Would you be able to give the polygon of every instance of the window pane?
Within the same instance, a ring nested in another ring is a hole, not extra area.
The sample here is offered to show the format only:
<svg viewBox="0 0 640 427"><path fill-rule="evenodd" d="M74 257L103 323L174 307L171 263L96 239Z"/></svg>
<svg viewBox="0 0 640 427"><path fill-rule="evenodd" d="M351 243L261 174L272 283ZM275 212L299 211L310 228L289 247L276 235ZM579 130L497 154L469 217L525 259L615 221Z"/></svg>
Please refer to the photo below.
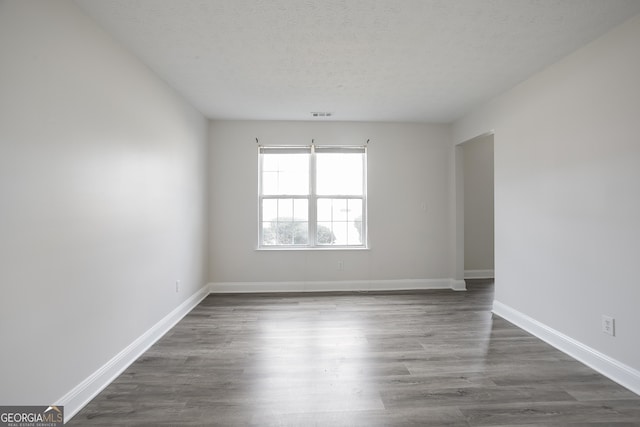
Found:
<svg viewBox="0 0 640 427"><path fill-rule="evenodd" d="M362 221L363 217L362 212L362 199L349 199L348 202L349 211L348 220L349 225L348 228L348 235L347 244L352 245L362 245L362 234L363 230L362 225Z"/></svg>
<svg viewBox="0 0 640 427"><path fill-rule="evenodd" d="M362 209L363 203L362 199L323 198L319 198L317 202L318 227L317 236L318 244L353 245L362 245Z"/></svg>
<svg viewBox="0 0 640 427"><path fill-rule="evenodd" d="M346 245L347 243L348 223L345 221L340 221L338 222L333 222L332 230L335 236L335 240L334 244L339 245Z"/></svg>
<svg viewBox="0 0 640 427"><path fill-rule="evenodd" d="M317 204L317 220L324 222L332 220L332 199L318 199Z"/></svg>
<svg viewBox="0 0 640 427"><path fill-rule="evenodd" d="M277 199L266 199L262 201L262 217L263 221L267 221L276 220L278 215L278 211L277 207L278 201Z"/></svg>
<svg viewBox="0 0 640 427"><path fill-rule="evenodd" d="M276 244L281 245L289 245L293 244L294 226L292 222L279 222L275 224L276 234Z"/></svg>
<svg viewBox="0 0 640 427"><path fill-rule="evenodd" d="M348 221L355 221L357 220L362 221L362 214L363 216L362 207L362 203L363 203L362 199L348 199Z"/></svg>
<svg viewBox="0 0 640 427"><path fill-rule="evenodd" d="M348 216L347 201L346 199L332 199L332 221L346 221Z"/></svg>
<svg viewBox="0 0 640 427"><path fill-rule="evenodd" d="M294 199L293 218L297 221L308 221L308 212L309 214L308 205L308 199Z"/></svg>
<svg viewBox="0 0 640 427"><path fill-rule="evenodd" d="M292 154L262 154L262 191L264 195L307 195L309 192L309 154L298 153Z"/></svg>
<svg viewBox="0 0 640 427"><path fill-rule="evenodd" d="M281 221L286 220L290 221L294 219L293 216L293 199L278 199L278 220Z"/></svg>
<svg viewBox="0 0 640 427"><path fill-rule="evenodd" d="M262 222L262 245L274 245L277 243L276 239L275 228L273 227L271 222Z"/></svg>
<svg viewBox="0 0 640 427"><path fill-rule="evenodd" d="M280 199L263 199L262 204L262 245L299 245L308 243L308 199L278 198Z"/></svg>
<svg viewBox="0 0 640 427"><path fill-rule="evenodd" d="M317 194L322 195L363 195L363 178L364 154L360 153L318 153L316 156L316 176L317 180L316 184Z"/></svg>
<svg viewBox="0 0 640 427"><path fill-rule="evenodd" d="M318 222L317 229L317 243L320 245L330 245L335 243L335 236L332 230L332 222Z"/></svg>
<svg viewBox="0 0 640 427"><path fill-rule="evenodd" d="M347 233L348 231L347 245L362 245L362 220L360 219L358 220L348 222L348 226Z"/></svg>
<svg viewBox="0 0 640 427"><path fill-rule="evenodd" d="M293 238L294 239L293 244L308 244L308 222L294 222L293 229L294 229Z"/></svg>

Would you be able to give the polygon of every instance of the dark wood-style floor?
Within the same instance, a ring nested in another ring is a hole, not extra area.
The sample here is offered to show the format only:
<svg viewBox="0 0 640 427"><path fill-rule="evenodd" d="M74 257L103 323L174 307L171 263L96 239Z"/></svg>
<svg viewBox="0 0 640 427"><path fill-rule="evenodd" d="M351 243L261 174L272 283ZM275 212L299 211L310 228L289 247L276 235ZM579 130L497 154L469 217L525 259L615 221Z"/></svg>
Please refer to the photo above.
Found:
<svg viewBox="0 0 640 427"><path fill-rule="evenodd" d="M272 426L503 426L511 425L546 426L640 426L640 397L609 380L490 312L494 285L486 281L474 281L467 292L431 291L309 294L210 295L204 301L67 424L82 426L146 425L150 426L243 425Z"/></svg>

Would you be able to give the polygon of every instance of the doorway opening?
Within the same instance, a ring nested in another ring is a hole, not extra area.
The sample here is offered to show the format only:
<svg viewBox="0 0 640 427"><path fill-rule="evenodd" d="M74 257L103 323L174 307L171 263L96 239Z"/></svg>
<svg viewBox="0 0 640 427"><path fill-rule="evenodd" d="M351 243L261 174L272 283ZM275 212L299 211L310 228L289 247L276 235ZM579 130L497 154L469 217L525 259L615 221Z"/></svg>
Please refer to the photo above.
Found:
<svg viewBox="0 0 640 427"><path fill-rule="evenodd" d="M491 279L495 278L494 258L494 133L490 132L471 139L456 146L456 177L457 223L458 263L458 275L468 279Z"/></svg>

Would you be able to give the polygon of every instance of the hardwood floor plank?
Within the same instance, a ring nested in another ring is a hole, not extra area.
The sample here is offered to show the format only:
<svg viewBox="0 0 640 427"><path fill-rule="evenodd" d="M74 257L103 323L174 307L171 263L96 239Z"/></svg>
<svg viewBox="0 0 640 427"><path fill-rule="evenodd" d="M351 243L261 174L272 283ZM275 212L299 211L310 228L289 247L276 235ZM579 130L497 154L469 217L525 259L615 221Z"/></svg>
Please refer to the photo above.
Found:
<svg viewBox="0 0 640 427"><path fill-rule="evenodd" d="M491 313L493 286L491 280L470 281L467 292L431 291L210 295L71 420L68 425L89 426L433 426L640 426L640 397Z"/></svg>
<svg viewBox="0 0 640 427"><path fill-rule="evenodd" d="M599 401L588 404L576 401L536 402L526 402L487 405L472 407L472 406L461 408L461 411L471 426L493 426L532 424L543 424L548 423L590 425L590 423L609 423L620 422L631 423L636 426L640 424L640 409L628 410L616 403Z"/></svg>

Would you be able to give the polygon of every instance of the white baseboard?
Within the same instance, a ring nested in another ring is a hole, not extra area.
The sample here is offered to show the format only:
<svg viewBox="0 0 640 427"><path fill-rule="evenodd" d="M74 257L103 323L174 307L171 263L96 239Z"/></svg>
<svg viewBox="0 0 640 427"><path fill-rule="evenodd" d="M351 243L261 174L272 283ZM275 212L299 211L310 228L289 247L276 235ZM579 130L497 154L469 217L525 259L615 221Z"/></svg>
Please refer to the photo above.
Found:
<svg viewBox="0 0 640 427"><path fill-rule="evenodd" d="M466 291L466 282L463 280L449 279L450 281L450 288L455 291Z"/></svg>
<svg viewBox="0 0 640 427"><path fill-rule="evenodd" d="M492 269L488 270L464 270L464 278L467 279L485 279L494 278L494 271L495 270Z"/></svg>
<svg viewBox="0 0 640 427"><path fill-rule="evenodd" d="M123 372L129 366L165 334L208 295L209 291L208 286L205 286L176 308L104 365L59 399L56 404L65 406L65 423L69 420Z"/></svg>
<svg viewBox="0 0 640 427"><path fill-rule="evenodd" d="M278 282L215 282L209 284L210 293L259 293L264 292L268 293L281 292L318 292L341 291L382 291L407 290L451 289L461 291L466 290L465 280L441 279L402 279L400 280L363 280L341 281L300 281Z"/></svg>
<svg viewBox="0 0 640 427"><path fill-rule="evenodd" d="M494 299L493 306L493 313L523 329L598 372L635 393L640 395L640 371L626 365L544 324Z"/></svg>
<svg viewBox="0 0 640 427"><path fill-rule="evenodd" d="M105 364L54 403L65 407L65 422L67 422L113 381L128 367L192 310L210 293L288 292L357 291L394 290L449 289L460 291L466 290L464 280L444 279L409 279L403 280L343 281L321 282L244 282L210 283L202 288L161 320Z"/></svg>

